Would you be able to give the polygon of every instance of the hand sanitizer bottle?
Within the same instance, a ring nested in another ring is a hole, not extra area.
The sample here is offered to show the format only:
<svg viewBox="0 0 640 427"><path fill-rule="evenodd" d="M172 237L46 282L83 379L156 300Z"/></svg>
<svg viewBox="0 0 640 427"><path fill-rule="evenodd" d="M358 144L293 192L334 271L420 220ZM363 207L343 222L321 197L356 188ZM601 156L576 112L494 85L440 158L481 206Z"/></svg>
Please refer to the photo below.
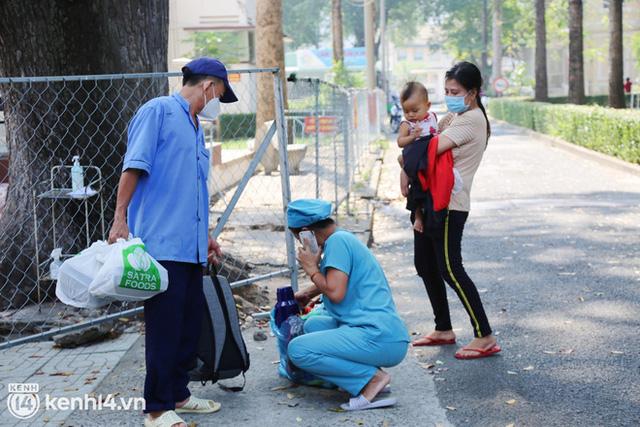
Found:
<svg viewBox="0 0 640 427"><path fill-rule="evenodd" d="M71 169L72 187L72 192L77 192L81 191L84 187L84 175L83 168L79 162L80 157L77 155L73 157L73 165Z"/></svg>
<svg viewBox="0 0 640 427"><path fill-rule="evenodd" d="M61 259L62 253L62 248L56 248L51 252L51 257L53 260L50 265L50 278L57 281L58 277L60 267L63 263Z"/></svg>

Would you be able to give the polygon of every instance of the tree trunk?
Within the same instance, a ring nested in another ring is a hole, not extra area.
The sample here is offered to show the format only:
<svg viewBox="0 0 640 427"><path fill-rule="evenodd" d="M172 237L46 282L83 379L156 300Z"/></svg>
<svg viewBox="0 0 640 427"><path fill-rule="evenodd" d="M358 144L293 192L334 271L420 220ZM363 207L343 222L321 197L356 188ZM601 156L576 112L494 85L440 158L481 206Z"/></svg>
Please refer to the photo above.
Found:
<svg viewBox="0 0 640 427"><path fill-rule="evenodd" d="M568 78L569 82L568 101L575 104L585 104L584 72L583 45L583 4L582 0L569 0L569 74Z"/></svg>
<svg viewBox="0 0 640 427"><path fill-rule="evenodd" d="M279 67L283 87L284 103L284 108L287 109L286 92L286 83L282 18L282 0L261 0L256 2L256 63L259 68ZM275 119L275 100L273 78L271 74L261 72L257 77L257 102L256 125L256 149L266 130L264 123ZM266 173L270 173L277 168L277 159L274 150L270 150L262 163Z"/></svg>
<svg viewBox="0 0 640 427"><path fill-rule="evenodd" d="M334 63L344 63L343 33L342 15L341 4L341 0L332 0L332 32L333 54L333 59Z"/></svg>
<svg viewBox="0 0 640 427"><path fill-rule="evenodd" d="M609 5L609 29L610 33L609 56L610 62L609 85L609 106L615 108L625 108L625 100L623 76L624 72L623 67L623 16L622 12L623 6L623 0L610 0Z"/></svg>
<svg viewBox="0 0 640 427"><path fill-rule="evenodd" d="M535 101L548 101L548 95L547 59L546 44L545 0L536 0L535 8L536 10L536 36L535 59Z"/></svg>
<svg viewBox="0 0 640 427"><path fill-rule="evenodd" d="M84 165L95 165L101 168L107 228L112 219L115 194L125 148L127 123L140 105L152 97L167 93L167 78L131 81L123 79L109 80L53 81L34 83L12 83L0 85L0 94L4 101L7 141L10 150L9 183L6 203L0 218L0 308L16 308L46 299L52 292L51 283L41 288L36 281L34 234L34 193L47 188L37 184L48 180L51 168L60 164L70 165L72 155L79 154ZM4 2L0 12L0 76L17 76L67 75L167 71L168 1L131 0L127 2L112 0L80 2L40 0L27 2L12 0ZM84 213L77 201L67 200L58 213L57 241L66 253L73 253L85 247ZM51 239L53 231L50 206L40 200L36 206L40 243L40 261L46 260L53 247ZM97 227L101 215L98 205L92 202L90 212L90 239L102 238L102 230Z"/></svg>
<svg viewBox="0 0 640 427"><path fill-rule="evenodd" d="M498 78L502 76L502 39L501 41L502 33L502 4L503 0L493 0L493 26L492 43L493 51L492 74L492 84Z"/></svg>
<svg viewBox="0 0 640 427"><path fill-rule="evenodd" d="M375 33L375 1L364 2L364 17L365 39L366 69L366 73L367 89L372 90L376 88L376 74L375 70L376 56Z"/></svg>
<svg viewBox="0 0 640 427"><path fill-rule="evenodd" d="M483 90L486 91L488 82L487 83L488 69L488 43L489 23L488 0L483 0L482 29L482 44L481 65L481 69L483 80Z"/></svg>

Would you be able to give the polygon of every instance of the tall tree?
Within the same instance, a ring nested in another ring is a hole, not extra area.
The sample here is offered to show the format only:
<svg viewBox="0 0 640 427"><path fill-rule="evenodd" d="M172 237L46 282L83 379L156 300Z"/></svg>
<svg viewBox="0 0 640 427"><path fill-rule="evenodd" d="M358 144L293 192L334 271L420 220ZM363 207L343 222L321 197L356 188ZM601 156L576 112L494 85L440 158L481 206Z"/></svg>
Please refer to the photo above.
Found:
<svg viewBox="0 0 640 427"><path fill-rule="evenodd" d="M322 42L329 33L327 30L329 18L329 3L325 1L311 0L283 0L283 30L286 35L292 39L291 46L294 50L300 47L312 47L319 48Z"/></svg>
<svg viewBox="0 0 640 427"><path fill-rule="evenodd" d="M503 0L493 0L493 22L492 45L493 49L492 76L492 81L493 81L502 75L502 6Z"/></svg>
<svg viewBox="0 0 640 427"><path fill-rule="evenodd" d="M481 66L481 71L484 78L483 83L483 89L486 90L488 83L486 77L488 74L488 46L489 24L489 19L488 0L482 0L483 5L482 8L482 43Z"/></svg>
<svg viewBox="0 0 640 427"><path fill-rule="evenodd" d="M256 2L256 65L261 68L279 67L282 82L284 99L284 108L287 109L285 64L282 19L282 0L261 0ZM264 123L275 119L275 99L273 78L270 74L259 73L257 79L256 142L261 141L265 131ZM277 168L277 161L274 156L272 146L262 164L268 174ZM289 131L289 137L293 136Z"/></svg>
<svg viewBox="0 0 640 427"><path fill-rule="evenodd" d="M332 0L332 20L331 18L332 34L333 58L334 63L343 63L344 59L343 36L342 9L341 4L341 0Z"/></svg>
<svg viewBox="0 0 640 427"><path fill-rule="evenodd" d="M623 64L623 0L609 0L609 30L610 34L609 53L610 70L609 75L609 97L608 95L609 106L615 108L625 108L625 98L623 84L624 75Z"/></svg>
<svg viewBox="0 0 640 427"><path fill-rule="evenodd" d="M138 107L150 97L167 94L167 78L131 81L123 78L117 81L95 80L0 85L0 95L4 100L7 140L10 152L10 180L6 203L0 217L0 308L23 306L51 295L54 288L50 282L41 288L35 279L34 216L38 219L40 230L51 235L50 205L38 204L34 215L33 194L37 184L48 179L53 165L70 164L72 155L79 154L85 165L90 163L101 167L108 223L112 217L118 178L126 142L127 123ZM36 76L147 72L166 71L168 39L168 1L131 0L126 2L107 0L88 2L41 0L33 1L7 0L0 9L0 76ZM80 209L69 201L69 208L58 213L57 241L67 254L84 248L84 219L73 214ZM46 244L42 241L40 260L46 260L52 248L48 239ZM100 212L92 209L90 222L99 224ZM98 239L97 227L91 227L91 239Z"/></svg>
<svg viewBox="0 0 640 427"><path fill-rule="evenodd" d="M536 21L535 69L535 101L546 101L548 97L547 55L546 48L546 27L545 12L546 14L545 0L536 0L535 7Z"/></svg>
<svg viewBox="0 0 640 427"><path fill-rule="evenodd" d="M583 42L583 0L569 0L568 4L569 18L569 73L568 77L569 83L569 89L568 98L569 102L576 104L585 104L584 67Z"/></svg>

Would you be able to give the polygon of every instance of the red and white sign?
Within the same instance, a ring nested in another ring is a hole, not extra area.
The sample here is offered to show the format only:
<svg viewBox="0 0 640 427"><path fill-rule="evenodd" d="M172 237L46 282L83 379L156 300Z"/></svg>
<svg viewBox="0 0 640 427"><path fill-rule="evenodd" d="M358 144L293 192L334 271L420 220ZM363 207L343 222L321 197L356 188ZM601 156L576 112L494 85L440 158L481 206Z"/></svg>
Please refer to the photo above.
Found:
<svg viewBox="0 0 640 427"><path fill-rule="evenodd" d="M319 127L318 132L321 133L335 133L337 130L337 118L334 116L318 116ZM305 117L304 124L304 132L308 134L315 133L316 129L315 122L315 117L311 116L309 117Z"/></svg>
<svg viewBox="0 0 640 427"><path fill-rule="evenodd" d="M507 79L503 77L497 77L493 82L493 87L496 92L501 93L505 92L508 88L509 87L509 83Z"/></svg>

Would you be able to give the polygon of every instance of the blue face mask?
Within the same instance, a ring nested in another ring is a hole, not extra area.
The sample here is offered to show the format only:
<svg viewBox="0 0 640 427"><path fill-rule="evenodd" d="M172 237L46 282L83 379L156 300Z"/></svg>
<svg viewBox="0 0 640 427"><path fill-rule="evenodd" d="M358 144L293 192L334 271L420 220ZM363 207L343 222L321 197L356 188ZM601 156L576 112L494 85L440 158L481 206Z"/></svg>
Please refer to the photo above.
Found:
<svg viewBox="0 0 640 427"><path fill-rule="evenodd" d="M465 96L445 96L445 102L449 111L453 113L463 113L469 109L469 105L465 104L464 100Z"/></svg>

